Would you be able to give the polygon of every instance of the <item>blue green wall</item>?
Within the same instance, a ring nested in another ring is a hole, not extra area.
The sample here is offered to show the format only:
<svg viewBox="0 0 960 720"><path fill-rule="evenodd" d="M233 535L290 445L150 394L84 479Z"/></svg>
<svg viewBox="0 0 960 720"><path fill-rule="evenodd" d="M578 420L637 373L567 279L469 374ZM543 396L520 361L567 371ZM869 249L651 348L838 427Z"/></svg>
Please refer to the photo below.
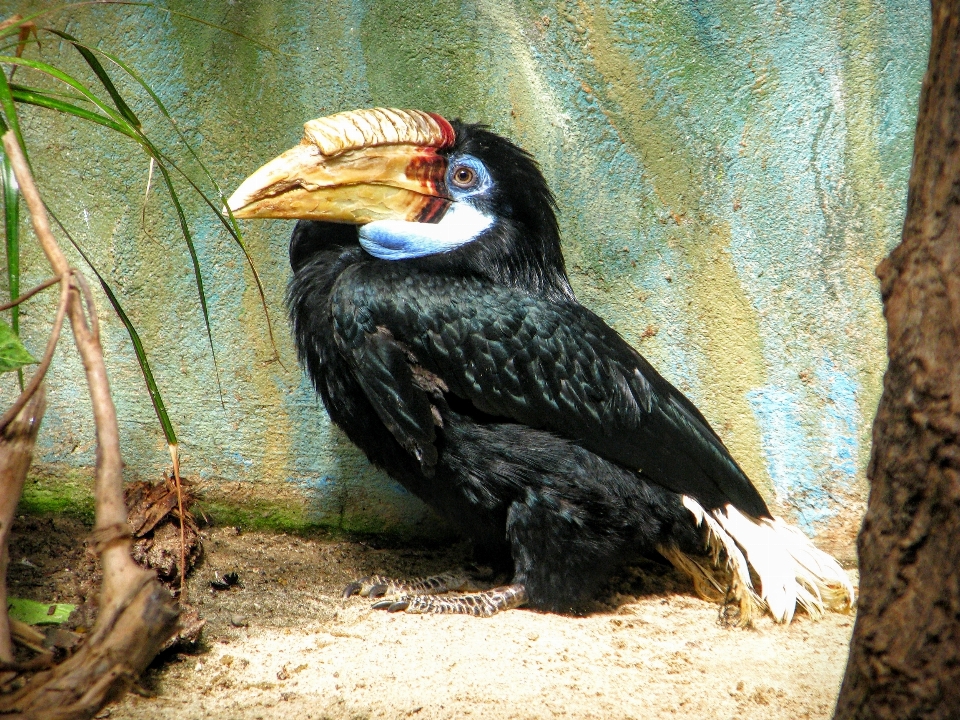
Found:
<svg viewBox="0 0 960 720"><path fill-rule="evenodd" d="M871 425L885 366L884 328L874 266L899 239L919 89L927 51L930 8L921 0L512 2L338 1L191 2L160 4L259 39L280 53L163 10L116 7L78 9L42 19L128 59L155 88L228 193L263 162L299 141L303 121L341 110L378 105L412 107L488 124L535 154L556 194L568 265L577 292L698 404L765 495L814 534L853 521L843 512L863 501ZM274 362L257 290L237 248L196 201L187 204L208 289L222 404L187 254L168 205L155 188L143 210L149 163L135 147L105 132L29 108L23 117L40 181L51 206L112 279L141 333L181 439L187 474L199 477L210 497L284 523L316 522L354 528L429 534L434 523L421 505L364 460L329 422L298 368L283 313L288 222L247 222L245 240L264 281L280 359ZM104 301L105 343L130 477L155 477L169 461L128 340ZM73 347L64 341L50 383L50 407L40 440L46 469L89 467L93 462L90 416ZM24 317L26 343L39 352L50 309L39 302ZM41 53L82 71L70 50L46 39ZM47 274L34 252L26 258L24 288ZM137 107L154 127L163 128L144 102ZM43 6L7 0L8 12ZM11 398L14 388L7 377L0 392Z"/></svg>

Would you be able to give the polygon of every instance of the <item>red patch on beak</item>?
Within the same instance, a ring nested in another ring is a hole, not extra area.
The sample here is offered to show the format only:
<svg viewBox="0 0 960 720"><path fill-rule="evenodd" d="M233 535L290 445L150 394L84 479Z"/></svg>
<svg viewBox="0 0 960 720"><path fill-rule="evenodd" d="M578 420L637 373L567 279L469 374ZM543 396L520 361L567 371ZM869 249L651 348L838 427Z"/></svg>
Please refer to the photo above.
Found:
<svg viewBox="0 0 960 720"><path fill-rule="evenodd" d="M439 149L444 149L450 147L452 147L455 141L455 133L451 124L443 117L435 113L426 113L437 122L441 129L442 135L441 141L436 147Z"/></svg>
<svg viewBox="0 0 960 720"><path fill-rule="evenodd" d="M436 153L435 148L421 148L422 153L414 157L407 166L405 172L406 177L423 185L430 194L439 195L445 194L445 187L446 159Z"/></svg>
<svg viewBox="0 0 960 720"><path fill-rule="evenodd" d="M432 223L439 222L451 204L447 196L446 183L445 179L447 167L446 158L437 152L452 147L456 139L453 127L445 118L435 113L428 113L437 123L441 130L441 137L436 145L419 148L423 152L412 159L405 170L406 177L423 185L430 195L417 217L417 222Z"/></svg>
<svg viewBox="0 0 960 720"><path fill-rule="evenodd" d="M435 223L440 221L450 205L450 201L441 197L430 197L418 216L417 221L424 223Z"/></svg>

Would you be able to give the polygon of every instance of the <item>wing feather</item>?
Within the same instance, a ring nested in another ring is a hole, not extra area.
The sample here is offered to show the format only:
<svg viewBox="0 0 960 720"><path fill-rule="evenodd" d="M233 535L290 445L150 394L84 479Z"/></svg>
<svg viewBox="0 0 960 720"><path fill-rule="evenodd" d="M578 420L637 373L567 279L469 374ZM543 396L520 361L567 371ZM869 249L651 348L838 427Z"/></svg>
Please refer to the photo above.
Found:
<svg viewBox="0 0 960 720"><path fill-rule="evenodd" d="M354 369L384 420L403 445L423 451L424 442L432 447L434 428L428 400L422 390L399 387L413 382L396 364L397 359L411 359L442 379L450 391L484 413L558 433L609 460L638 471L668 489L692 497L709 509L731 504L755 518L770 516L764 501L697 408L599 317L574 301L553 301L475 279L384 271L384 264L355 266L339 280L331 299L337 326ZM404 352L384 349L383 328L389 329L390 343L403 345Z"/></svg>

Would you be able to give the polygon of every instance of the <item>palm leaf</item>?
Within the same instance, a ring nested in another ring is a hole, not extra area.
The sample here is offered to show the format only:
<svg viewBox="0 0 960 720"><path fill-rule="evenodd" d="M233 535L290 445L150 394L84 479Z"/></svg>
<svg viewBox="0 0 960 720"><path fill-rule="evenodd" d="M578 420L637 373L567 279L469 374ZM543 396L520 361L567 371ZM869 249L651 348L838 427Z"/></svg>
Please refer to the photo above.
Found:
<svg viewBox="0 0 960 720"><path fill-rule="evenodd" d="M34 61L25 61L24 65L38 71L44 72L66 83L81 93L82 98L107 113L110 117L49 96L42 92L32 91L19 87L14 96L24 102L66 113L108 127L137 141L149 156L157 160L176 211L192 263L208 341L211 350L219 393L223 402L222 386L213 341L208 307L198 258L192 236L183 209L158 150L143 132L141 123L122 97L106 71L90 49L76 41L70 35L57 31L50 31L74 45L105 88L117 107L114 111L74 78L61 71L51 72L52 66ZM0 56L0 63L6 59Z"/></svg>
<svg viewBox="0 0 960 720"><path fill-rule="evenodd" d="M215 372L222 405L224 404L223 395L210 323L206 297L204 290L201 270L199 260L187 220L167 168L162 162L157 161L157 166L160 171L172 202L176 210L182 233L188 248L192 263L208 340L214 363Z"/></svg>
<svg viewBox="0 0 960 720"><path fill-rule="evenodd" d="M130 338L152 403L168 444L177 445L177 437L163 401L162 395L156 382L139 334L118 299L112 288L86 253L67 230L57 216L48 207L48 212L95 275L117 316L124 326Z"/></svg>
<svg viewBox="0 0 960 720"><path fill-rule="evenodd" d="M137 140L136 134L129 132L126 127L98 113L53 97L49 94L33 89L28 89L21 86L11 86L12 96L15 101L42 107L75 116L81 119L96 123Z"/></svg>
<svg viewBox="0 0 960 720"><path fill-rule="evenodd" d="M22 58L17 54L0 55L0 63L41 72L67 85L75 94L9 84L0 72L0 108L25 148L16 115L15 103L24 103L64 113L108 128L135 140L158 165L175 209L191 260L219 388L220 380L199 259L184 211L170 174L171 169L184 179L218 218L242 252L255 280L275 357L279 359L262 281L244 242L236 220L229 211L224 214L220 209L226 205L225 194L185 136L154 90L133 68L111 53L86 45L68 33L48 27L47 31L71 43L81 55L112 101L112 105L99 97L85 84L71 75L47 63ZM179 140L215 191L215 201L166 153L161 151L143 130L141 122L117 88L98 56L106 58L122 70L142 88L175 131ZM176 436L138 334L111 287L83 250L57 220L59 225L94 273L131 339L156 413L171 449L177 446ZM271 52L287 54L243 34L187 14L156 6L150 3L106 0L100 2L78 3L58 6L36 13L0 30L0 39L20 33L20 26L57 11L85 6L110 4L140 6L182 17L236 36ZM8 275L19 268L18 253L11 253L8 247ZM6 195L9 183L5 183L5 214L12 212ZM18 243L19 235L7 232L8 243ZM17 258L11 266L10 257ZM82 107L85 102L93 107Z"/></svg>
<svg viewBox="0 0 960 720"><path fill-rule="evenodd" d="M5 232L8 287L11 301L20 295L20 241L19 226L20 208L19 204L20 196L19 187L10 161L6 153L0 151L0 180L3 188L4 228ZM9 127L14 127L19 140L19 123L5 74L0 70L0 105L3 109L0 113L0 133L5 133ZM11 326L14 334L19 337L19 325L20 307L16 305L11 308ZM18 368L17 372L19 385L22 391L24 387L23 371Z"/></svg>
<svg viewBox="0 0 960 720"><path fill-rule="evenodd" d="M144 145L146 150L157 162L158 166L165 162L171 166L192 188L214 213L240 249L253 276L256 285L267 326L268 335L275 359L279 360L279 353L276 346L271 319L267 305L264 287L256 266L245 244L238 224L229 211L225 216L219 208L227 206L226 196L222 189L187 139L181 129L160 98L150 86L134 69L115 55L102 49L84 45L80 41L73 39L69 41L80 49L81 45L88 53L97 53L108 59L122 69L147 93L158 109L174 130L191 157L198 165L206 179L214 187L219 202L215 203L183 169L168 155L160 151L142 130L138 127L139 141ZM206 315L206 307L205 298L200 298L204 308L205 319L209 334L209 321ZM203 290L198 276L198 287ZM211 337L211 351L213 346Z"/></svg>
<svg viewBox="0 0 960 720"><path fill-rule="evenodd" d="M125 102L106 71L93 52L71 35L67 33L51 28L45 28L45 30L70 42L81 55L109 94L120 114L135 128L141 130L142 124L135 114Z"/></svg>

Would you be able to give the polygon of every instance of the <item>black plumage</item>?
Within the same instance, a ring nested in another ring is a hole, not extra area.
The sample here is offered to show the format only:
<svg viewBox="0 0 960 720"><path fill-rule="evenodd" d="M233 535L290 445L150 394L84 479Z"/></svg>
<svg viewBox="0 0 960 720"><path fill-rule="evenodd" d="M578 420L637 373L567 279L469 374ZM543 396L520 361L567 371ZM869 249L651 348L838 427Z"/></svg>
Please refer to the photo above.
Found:
<svg viewBox="0 0 960 720"><path fill-rule="evenodd" d="M487 200L498 221L487 235L453 252L410 260L386 261L373 258L359 246L356 226L300 221L293 234L290 251L293 273L288 299L299 355L332 419L370 458L476 543L483 560L514 564L514 582L525 585L530 606L563 611L579 605L619 564L667 545L697 556L706 552L703 534L681 502L681 493L694 497L708 510L730 503L753 517L769 517L766 505L699 411L596 315L576 302L565 272L551 196L536 165L525 152L480 127L454 124L458 141L450 154L467 153L485 162L499 191Z"/></svg>
<svg viewBox="0 0 960 720"><path fill-rule="evenodd" d="M778 621L790 621L798 604L817 615L826 607L850 608L854 589L834 558L816 549L803 534L775 517L698 409L594 313L577 303L565 270L553 197L530 155L489 130L418 111L376 108L343 113L305 123L304 140L251 175L227 202L237 217L301 217L291 238L288 306L300 359L332 419L367 456L474 542L477 560L512 573L508 586L454 599L429 599L429 593L464 586L458 574L405 584L377 576L349 586L346 593L400 593L400 600L384 602L392 611L490 614L525 602L535 608L565 611L578 607L619 566L639 556L660 555L691 576L699 593L735 606L742 624L764 609Z"/></svg>
<svg viewBox="0 0 960 720"><path fill-rule="evenodd" d="M703 539L678 495L587 449L563 432L517 421L497 411L496 401L505 395L492 389L490 401L479 405L472 400L486 380L496 381L497 350L476 352L475 363L444 380L443 369L455 366L474 351L470 338L455 321L431 333L448 352L433 352L417 342L418 332L430 343L431 328L417 326L428 317L417 299L430 300L416 273L412 284L404 283L403 270L389 278L357 245L333 237L357 232L353 227L301 221L294 235L294 248L302 241L323 249L296 272L290 287L290 308L300 355L333 421L376 463L475 543L479 560L499 568L513 566L515 582L524 584L532 607L565 611L575 607L621 564L641 554L656 554L658 546L672 542L693 553L703 553ZM511 323L481 306L478 331ZM518 384L536 383L522 370L513 376ZM560 397L553 414L569 406L566 398ZM389 319L376 314L390 305ZM390 320L400 322L395 336L391 330ZM445 325L445 312L433 319ZM398 285L409 292L394 295ZM465 294L461 301L478 300Z"/></svg>

